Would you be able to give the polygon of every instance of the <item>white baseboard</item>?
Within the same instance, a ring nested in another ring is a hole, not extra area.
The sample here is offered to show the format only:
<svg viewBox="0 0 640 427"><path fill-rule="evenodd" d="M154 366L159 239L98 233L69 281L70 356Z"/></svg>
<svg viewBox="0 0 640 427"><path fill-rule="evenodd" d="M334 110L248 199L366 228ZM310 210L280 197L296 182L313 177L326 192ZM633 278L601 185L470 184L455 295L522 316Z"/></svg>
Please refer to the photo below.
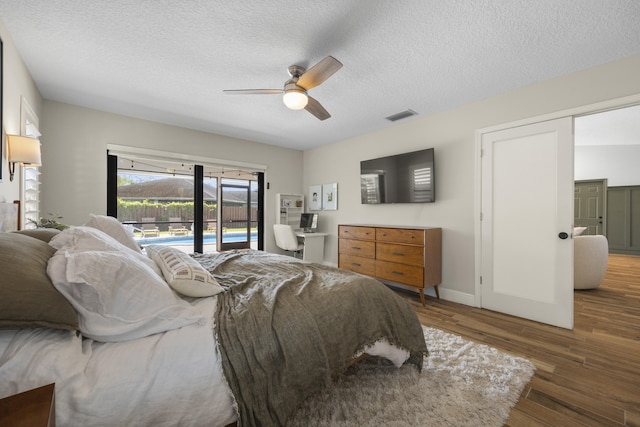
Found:
<svg viewBox="0 0 640 427"><path fill-rule="evenodd" d="M475 296L472 294L463 293L458 291L448 289L440 287L438 288L441 299L445 300L470 306L474 306L475 302ZM381 281L388 285L393 287L397 287L415 292L416 292L416 288L404 285L391 282ZM429 288L424 291L424 295L430 296L436 298L435 288Z"/></svg>
<svg viewBox="0 0 640 427"><path fill-rule="evenodd" d="M466 305L471 306L475 306L475 296L472 294L465 293L440 287L439 288L440 297L445 300ZM434 294L435 297L435 291Z"/></svg>

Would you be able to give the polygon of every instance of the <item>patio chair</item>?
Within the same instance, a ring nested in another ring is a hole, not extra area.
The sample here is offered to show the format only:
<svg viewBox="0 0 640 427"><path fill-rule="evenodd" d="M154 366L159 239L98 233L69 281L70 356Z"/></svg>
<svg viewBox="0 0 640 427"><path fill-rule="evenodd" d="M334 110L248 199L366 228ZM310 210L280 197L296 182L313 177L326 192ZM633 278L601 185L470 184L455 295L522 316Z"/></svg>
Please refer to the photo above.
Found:
<svg viewBox="0 0 640 427"><path fill-rule="evenodd" d="M180 235L184 235L188 234L189 230L183 225L181 217L176 217L172 218L169 218L170 223L169 228L169 232L171 236Z"/></svg>
<svg viewBox="0 0 640 427"><path fill-rule="evenodd" d="M152 217L143 218L142 217L142 223L140 228L142 231L142 237L151 236L159 236L159 227L155 223L156 219Z"/></svg>
<svg viewBox="0 0 640 427"><path fill-rule="evenodd" d="M205 225L206 226L202 228L207 231L205 232L215 233L216 231L216 221L214 220L206 220Z"/></svg>

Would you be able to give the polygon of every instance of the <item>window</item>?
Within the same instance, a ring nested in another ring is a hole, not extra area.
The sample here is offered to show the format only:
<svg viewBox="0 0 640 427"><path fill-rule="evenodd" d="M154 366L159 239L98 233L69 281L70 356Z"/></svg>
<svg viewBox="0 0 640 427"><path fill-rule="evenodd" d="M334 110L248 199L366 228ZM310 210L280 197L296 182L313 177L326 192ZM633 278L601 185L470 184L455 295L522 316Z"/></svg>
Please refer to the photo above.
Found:
<svg viewBox="0 0 640 427"><path fill-rule="evenodd" d="M21 173L20 190L22 205L22 213L21 224L23 229L36 228L34 223L39 221L40 217L40 193L39 189L40 183L39 178L40 174L39 167L27 166L21 166ZM28 103L23 96L21 100L21 135L35 138L39 138L41 134L38 127L39 120Z"/></svg>
<svg viewBox="0 0 640 427"><path fill-rule="evenodd" d="M113 176L108 193L108 214L116 216L121 222L130 226L140 244L166 244L180 247L187 252L207 252L225 249L230 244L239 248L243 241L247 248L262 249L261 237L262 221L259 216L258 197L256 193L260 193L261 172L230 166L212 165L193 157L184 162L171 159L156 152L138 153L130 146L128 152L121 148L109 151L109 176Z"/></svg>

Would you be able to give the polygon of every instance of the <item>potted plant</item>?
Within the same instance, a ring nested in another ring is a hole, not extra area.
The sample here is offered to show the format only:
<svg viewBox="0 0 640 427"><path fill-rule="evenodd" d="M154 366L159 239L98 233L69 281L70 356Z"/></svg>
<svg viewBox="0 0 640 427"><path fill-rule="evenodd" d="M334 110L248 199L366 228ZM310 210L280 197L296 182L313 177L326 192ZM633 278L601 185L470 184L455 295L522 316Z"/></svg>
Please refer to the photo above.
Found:
<svg viewBox="0 0 640 427"><path fill-rule="evenodd" d="M51 213L49 213L49 218L40 218L39 222L32 219L28 219L29 222L33 224L38 228L51 228L59 230L64 230L70 227L69 226L58 221L63 218L60 216L55 216Z"/></svg>

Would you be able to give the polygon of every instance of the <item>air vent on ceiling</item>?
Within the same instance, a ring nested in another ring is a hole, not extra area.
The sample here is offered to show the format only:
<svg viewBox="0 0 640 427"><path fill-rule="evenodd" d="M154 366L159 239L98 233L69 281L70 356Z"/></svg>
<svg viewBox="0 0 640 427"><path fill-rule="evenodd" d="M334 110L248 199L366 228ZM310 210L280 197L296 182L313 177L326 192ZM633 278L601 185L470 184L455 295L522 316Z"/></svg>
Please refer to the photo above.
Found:
<svg viewBox="0 0 640 427"><path fill-rule="evenodd" d="M393 122L412 116L416 115L418 114L414 111L410 109L407 110L387 117L386 118L386 119Z"/></svg>

